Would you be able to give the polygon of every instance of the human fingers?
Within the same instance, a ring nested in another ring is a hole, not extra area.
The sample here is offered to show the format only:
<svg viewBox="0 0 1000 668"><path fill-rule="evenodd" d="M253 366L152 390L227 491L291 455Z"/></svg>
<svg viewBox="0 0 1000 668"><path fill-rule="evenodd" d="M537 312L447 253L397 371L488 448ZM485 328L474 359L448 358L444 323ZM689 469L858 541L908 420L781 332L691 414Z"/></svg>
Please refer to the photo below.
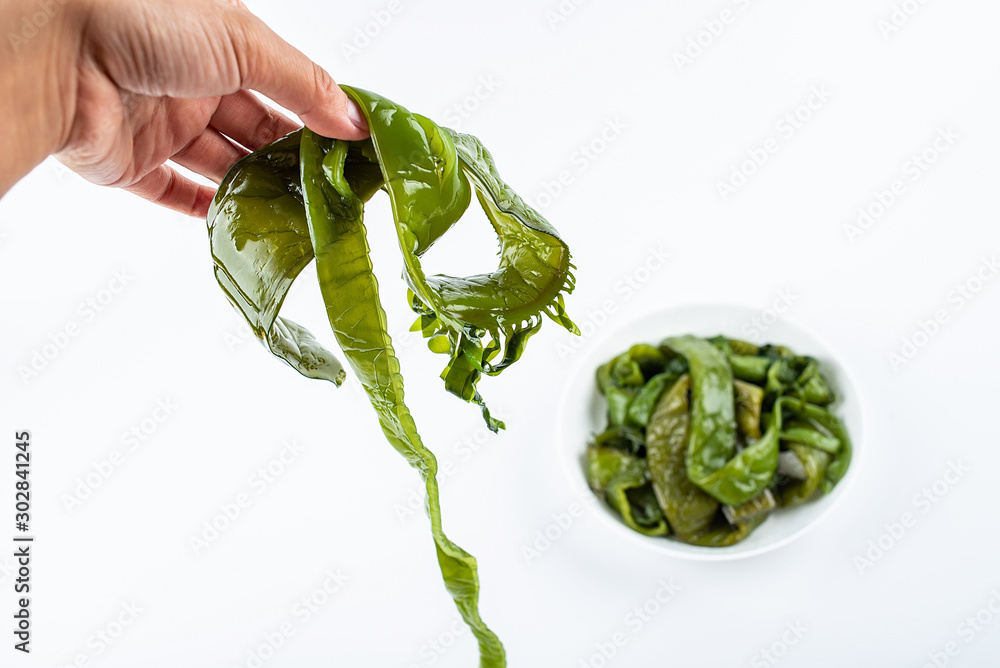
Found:
<svg viewBox="0 0 1000 668"><path fill-rule="evenodd" d="M171 160L182 166L219 184L233 164L249 152L220 134L217 130L209 127L192 141L171 156Z"/></svg>
<svg viewBox="0 0 1000 668"><path fill-rule="evenodd" d="M329 73L281 38L250 12L239 7L223 6L227 32L239 70L240 88L256 90L298 115L309 128L325 136L350 140L365 139L369 133L361 111L338 86Z"/></svg>
<svg viewBox="0 0 1000 668"><path fill-rule="evenodd" d="M184 177L167 165L160 166L133 184L124 187L124 189L154 203L190 216L205 218L215 193L214 188L198 184Z"/></svg>
<svg viewBox="0 0 1000 668"><path fill-rule="evenodd" d="M240 91L222 99L210 122L212 127L250 150L256 150L297 129L298 125L283 114L265 104L249 91Z"/></svg>

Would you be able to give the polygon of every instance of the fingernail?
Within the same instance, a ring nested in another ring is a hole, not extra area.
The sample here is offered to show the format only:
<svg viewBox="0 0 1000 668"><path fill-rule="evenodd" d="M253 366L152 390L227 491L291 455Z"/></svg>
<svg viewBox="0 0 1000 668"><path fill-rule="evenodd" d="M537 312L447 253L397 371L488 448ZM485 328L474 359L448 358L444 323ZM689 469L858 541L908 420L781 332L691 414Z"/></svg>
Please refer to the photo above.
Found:
<svg viewBox="0 0 1000 668"><path fill-rule="evenodd" d="M369 132L369 128L362 112L356 103L352 99L347 99L347 114L352 123L359 129L367 133Z"/></svg>

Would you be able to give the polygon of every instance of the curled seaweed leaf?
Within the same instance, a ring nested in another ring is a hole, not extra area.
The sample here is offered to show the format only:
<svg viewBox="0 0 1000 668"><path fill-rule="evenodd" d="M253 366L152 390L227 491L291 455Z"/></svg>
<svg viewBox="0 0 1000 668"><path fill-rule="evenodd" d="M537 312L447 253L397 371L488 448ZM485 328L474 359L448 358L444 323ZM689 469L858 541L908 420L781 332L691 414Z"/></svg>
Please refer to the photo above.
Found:
<svg viewBox="0 0 1000 668"><path fill-rule="evenodd" d="M411 290L410 302L418 317L413 329L434 340L432 350L450 355L442 376L448 391L481 406L488 426L495 431L503 425L490 417L477 387L481 375L497 375L517 361L522 355L530 337L540 330L543 314L575 334L580 332L566 314L564 298L575 286L569 250L556 231L540 214L525 203L500 177L491 155L477 138L443 128L368 91L345 87L345 91L360 105L373 132L372 141L391 202L404 261L404 276ZM499 265L493 272L465 277L425 274L420 258L458 220L468 207L473 192L500 240Z"/></svg>
<svg viewBox="0 0 1000 668"><path fill-rule="evenodd" d="M307 329L277 315L294 280L313 258L299 175L299 146L301 131L296 132L239 160L223 180L208 214L208 228L216 278L229 300L241 313L256 336L278 357L307 377L328 380L339 386L345 378L345 371L335 356L320 345Z"/></svg>

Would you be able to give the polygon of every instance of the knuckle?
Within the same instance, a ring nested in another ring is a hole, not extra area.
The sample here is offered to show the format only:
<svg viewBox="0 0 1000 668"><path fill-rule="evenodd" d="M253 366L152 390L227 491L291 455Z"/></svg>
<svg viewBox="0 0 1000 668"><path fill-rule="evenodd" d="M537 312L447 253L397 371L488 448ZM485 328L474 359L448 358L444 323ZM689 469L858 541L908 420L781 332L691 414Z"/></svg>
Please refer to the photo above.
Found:
<svg viewBox="0 0 1000 668"><path fill-rule="evenodd" d="M326 95L337 87L331 75L323 68L316 63L312 63L315 90L318 95Z"/></svg>
<svg viewBox="0 0 1000 668"><path fill-rule="evenodd" d="M255 149L271 143L280 137L283 125L281 116L273 110L268 109L263 118L261 118L252 134L252 140L254 144L251 148Z"/></svg>
<svg viewBox="0 0 1000 668"><path fill-rule="evenodd" d="M339 90L335 82L330 74L326 70L315 63L312 63L313 85L313 93L311 103L307 108L303 110L303 115L309 115L313 112L328 105L331 97L336 98L336 94Z"/></svg>

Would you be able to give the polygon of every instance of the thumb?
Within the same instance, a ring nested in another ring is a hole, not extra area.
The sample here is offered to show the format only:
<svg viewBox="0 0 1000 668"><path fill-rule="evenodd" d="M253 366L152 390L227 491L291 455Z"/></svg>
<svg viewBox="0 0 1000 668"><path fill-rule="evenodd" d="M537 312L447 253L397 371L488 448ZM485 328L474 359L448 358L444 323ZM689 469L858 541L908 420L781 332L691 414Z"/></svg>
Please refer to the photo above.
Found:
<svg viewBox="0 0 1000 668"><path fill-rule="evenodd" d="M317 133L328 137L351 140L363 139L369 136L368 126L360 109L339 87L329 73L280 37L236 0L240 6L224 6L224 24L239 71L240 88L256 90L298 115L304 124Z"/></svg>

